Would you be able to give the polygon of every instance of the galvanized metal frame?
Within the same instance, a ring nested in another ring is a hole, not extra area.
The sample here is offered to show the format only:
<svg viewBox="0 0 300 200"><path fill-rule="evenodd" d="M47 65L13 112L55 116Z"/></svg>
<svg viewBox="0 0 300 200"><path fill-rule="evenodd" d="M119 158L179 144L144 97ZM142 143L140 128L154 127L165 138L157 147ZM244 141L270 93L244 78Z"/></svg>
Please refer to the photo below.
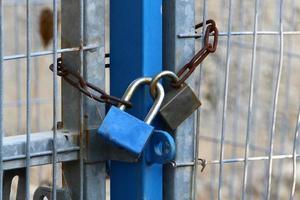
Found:
<svg viewBox="0 0 300 200"><path fill-rule="evenodd" d="M26 167L27 163L26 159L26 149L23 148L27 145L25 134L16 136L5 137L3 143L3 155L5 155L3 158L3 170L10 170L15 169L22 168ZM30 149L31 149L30 160L31 162L29 167L40 165L51 164L53 154L52 150L53 148L52 143L53 137L52 132L42 132L38 133L31 134L31 138ZM78 136L76 133L71 133L67 131L61 130L57 132L57 141L56 139L57 147L57 160L60 162L64 162L71 161L79 159L79 147L77 146Z"/></svg>
<svg viewBox="0 0 300 200"><path fill-rule="evenodd" d="M58 37L57 39L58 33L58 11L57 0L53 0L53 60L52 58L53 64L53 72L52 76L53 82L53 146L52 151L53 149L52 160L52 199L57 199L57 175L58 171L57 160L57 126L58 106L58 88L57 67L57 62L58 55L57 51L58 45Z"/></svg>
<svg viewBox="0 0 300 200"><path fill-rule="evenodd" d="M63 163L63 171L66 185L70 191L72 199L105 199L105 186L106 174L105 169L106 163L102 162L105 152L93 151L98 145L95 130L99 125L103 118L105 105L101 105L95 101L83 96L75 89L63 80L62 85L62 106L64 128L76 131L80 136L79 144L81 149L79 161L67 163ZM62 53L63 62L72 69L80 72L84 77L88 81L105 89L105 82L104 73L105 67L105 48L104 26L105 12L105 0L98 1L92 0L85 1L81 0L74 0L70 1L61 1L62 15L62 48L69 48L73 46L80 46L79 52ZM92 45L99 47L91 51L84 51L83 46Z"/></svg>
<svg viewBox="0 0 300 200"><path fill-rule="evenodd" d="M187 32L193 32L195 23L194 16L195 12L194 7L195 0L172 0L163 2L163 65L165 69L177 72L195 53L195 38L182 38L178 37L179 34ZM193 170L195 170L195 166L173 167L175 166L170 165L164 167L164 199L172 199L174 200L193 199ZM177 149L175 161L178 166L182 163L188 162L197 163L197 157L195 160L195 151L194 151L196 135L195 128L196 130L196 115L193 115L179 127L174 134ZM194 90L197 88L196 81L199 77L195 75L187 81Z"/></svg>
<svg viewBox="0 0 300 200"><path fill-rule="evenodd" d="M30 161L31 163L30 158L31 157L30 152L30 147L31 119L31 68L31 59L30 55L31 49L31 39L32 35L31 26L31 21L30 4L30 0L26 0L26 187L26 199L30 199Z"/></svg>
<svg viewBox="0 0 300 200"><path fill-rule="evenodd" d="M3 139L5 135L4 132L3 111L3 99L4 95L3 86L3 25L2 27L3 21L3 3L4 2L0 1L0 199L2 200L3 192L2 193L3 189Z"/></svg>

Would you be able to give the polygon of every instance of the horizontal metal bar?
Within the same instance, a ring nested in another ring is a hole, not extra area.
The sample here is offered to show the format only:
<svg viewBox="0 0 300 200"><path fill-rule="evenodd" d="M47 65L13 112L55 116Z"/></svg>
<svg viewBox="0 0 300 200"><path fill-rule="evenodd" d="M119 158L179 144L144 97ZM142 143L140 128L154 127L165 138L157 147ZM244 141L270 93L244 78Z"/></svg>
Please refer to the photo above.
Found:
<svg viewBox="0 0 300 200"><path fill-rule="evenodd" d="M261 156L257 157L250 157L249 156L248 161L260 161L269 160L269 157L267 156ZM273 158L273 160L288 159L294 158L293 157L293 155L274 155ZM244 158L236 158L232 159L226 159L225 158L224 163L232 163L243 162L245 161ZM207 164L219 164L219 161L218 160L215 160L207 162ZM296 158L299 159L300 157L300 155L297 155Z"/></svg>
<svg viewBox="0 0 300 200"><path fill-rule="evenodd" d="M50 150L48 151L44 151L30 154L30 158L33 158L43 156L52 156L52 149L50 152ZM3 161L11 161L15 160L22 159L26 158L26 155L15 155L17 156L5 157L4 156ZM80 147L74 146L76 147L72 147L63 149L60 149L56 152L60 153L63 153L75 151L79 151L80 149Z"/></svg>
<svg viewBox="0 0 300 200"><path fill-rule="evenodd" d="M16 55L4 56L3 60L5 61L12 60L22 59L27 57L27 55L25 54L18 54ZM35 57L48 55L52 55L53 53L53 51L37 51L39 52L34 52L30 54L30 57ZM72 52L80 51L81 47L71 47L73 48L69 48L57 49L57 53L61 53ZM84 46L83 49L84 51L89 50L96 50L98 47L98 45L87 45L89 46Z"/></svg>
<svg viewBox="0 0 300 200"><path fill-rule="evenodd" d="M26 153L25 149L26 143L26 135L19 135L17 136L5 137L3 143L3 166L4 170L14 169L18 168L22 168L26 166ZM31 166L50 164L52 160L53 137L52 132L41 132L37 133L31 133L30 150ZM78 135L67 131L58 131L57 136L57 161L59 162L77 160L79 159L79 152L80 148L77 144Z"/></svg>
<svg viewBox="0 0 300 200"><path fill-rule="evenodd" d="M224 140L224 144L228 145L232 145L230 146L238 148L243 148L245 147L245 143L241 143L229 140ZM220 142L221 142L219 138L210 137L210 136L201 135L200 138L201 139L214 143L220 144ZM250 144L250 149L254 151L268 153L268 149L261 147L258 146L253 144Z"/></svg>
<svg viewBox="0 0 300 200"><path fill-rule="evenodd" d="M194 165L194 162L187 162L181 163L171 162L170 164L174 167L190 167ZM224 159L223 162L225 164L236 163L243 162L246 160L243 158L234 158L230 159ZM274 160L287 159L292 159L294 155L290 154L286 155L275 155L271 158ZM257 157L248 157L248 161L260 161L269 160L269 157L267 156L259 156ZM211 161L206 161L206 165L213 164L220 164L220 161L218 160L213 160ZM300 157L299 153L297 156L296 154L296 159L299 159Z"/></svg>
<svg viewBox="0 0 300 200"><path fill-rule="evenodd" d="M18 100L14 101L8 101L3 103L3 107L6 108L17 107L26 106L26 100ZM33 100L32 98L30 103L33 105L51 104L53 103L53 100L48 98L34 98ZM62 100L60 99L62 98L58 96L58 101Z"/></svg>
<svg viewBox="0 0 300 200"><path fill-rule="evenodd" d="M180 33L182 34L178 34L178 38L202 38L200 37L204 34L200 33ZM247 35L251 36L255 33L252 31L241 31L239 32L230 32L230 35L233 36L238 36ZM276 31L259 31L258 30L257 35L280 35L280 32ZM286 31L282 33L284 34L282 35L300 35L300 31ZM228 36L228 32L219 32L218 36Z"/></svg>
<svg viewBox="0 0 300 200"><path fill-rule="evenodd" d="M261 46L257 46L257 51L262 51L274 54L278 54L279 52L279 50L277 50L271 47ZM248 49L252 49L252 45L244 42L238 42L232 41L231 43L232 47L233 45L239 47L239 48ZM293 52L291 51L286 50L284 53L284 56L289 56L293 58L300 59L300 54L299 54L294 51ZM225 45L226 43L226 41L221 41L223 40L219 41L219 45Z"/></svg>
<svg viewBox="0 0 300 200"><path fill-rule="evenodd" d="M26 6L26 1L14 0L3 0L3 6ZM38 5L42 5L49 4L53 1L50 0L31 0L30 2L32 7L33 4L34 6Z"/></svg>

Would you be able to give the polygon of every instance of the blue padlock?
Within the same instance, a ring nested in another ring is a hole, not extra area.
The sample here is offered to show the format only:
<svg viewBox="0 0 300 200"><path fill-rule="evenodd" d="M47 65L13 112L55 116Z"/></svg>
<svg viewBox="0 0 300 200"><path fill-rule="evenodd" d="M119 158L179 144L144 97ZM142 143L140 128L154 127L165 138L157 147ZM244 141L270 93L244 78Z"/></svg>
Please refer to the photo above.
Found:
<svg viewBox="0 0 300 200"><path fill-rule="evenodd" d="M135 161L139 158L143 150L154 130L154 127L150 125L150 124L157 114L159 110L165 95L162 85L158 82L157 87L158 94L156 97L154 103L149 112L143 121L125 112L126 107L123 105L118 108L113 106L110 109L97 131L100 136L107 142L113 146L121 149L127 152L131 155ZM129 101L133 94L141 84L146 84L150 85L152 78L148 77L143 77L135 80L129 85L122 98L124 101ZM121 157L117 159L113 158L111 159L122 161L129 161L125 158Z"/></svg>

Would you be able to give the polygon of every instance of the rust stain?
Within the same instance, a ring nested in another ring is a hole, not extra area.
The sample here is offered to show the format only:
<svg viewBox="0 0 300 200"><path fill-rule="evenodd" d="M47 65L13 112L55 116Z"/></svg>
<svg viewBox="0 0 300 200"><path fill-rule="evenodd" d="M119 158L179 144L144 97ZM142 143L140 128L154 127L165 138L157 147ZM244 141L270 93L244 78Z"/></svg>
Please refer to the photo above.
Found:
<svg viewBox="0 0 300 200"><path fill-rule="evenodd" d="M46 48L50 43L53 38L53 25L54 27L53 18L53 11L49 8L43 8L41 12L39 18L39 32L44 48ZM60 22L60 18L58 14L58 19L57 24L61 23Z"/></svg>
<svg viewBox="0 0 300 200"><path fill-rule="evenodd" d="M50 42L53 37L53 13L51 9L49 8L45 8L41 11L39 19L39 30L40 36L42 40L43 46L46 47L48 46Z"/></svg>

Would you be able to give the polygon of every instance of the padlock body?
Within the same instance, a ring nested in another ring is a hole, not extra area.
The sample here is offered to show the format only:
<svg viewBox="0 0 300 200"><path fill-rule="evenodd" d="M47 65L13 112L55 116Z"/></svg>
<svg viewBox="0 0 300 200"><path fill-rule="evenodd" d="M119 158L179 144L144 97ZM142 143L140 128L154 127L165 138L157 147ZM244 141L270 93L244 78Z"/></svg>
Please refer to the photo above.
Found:
<svg viewBox="0 0 300 200"><path fill-rule="evenodd" d="M160 114L168 126L171 130L175 130L180 124L190 116L191 116L196 109L201 105L201 103L198 98L193 91L188 85L184 83L181 88L177 88L171 87L167 88L166 94L160 110Z"/></svg>
<svg viewBox="0 0 300 200"><path fill-rule="evenodd" d="M154 129L151 125L149 125L141 120L113 106L112 106L98 129L98 133L105 141L118 148L121 148L133 155L137 160L142 152L144 148Z"/></svg>

